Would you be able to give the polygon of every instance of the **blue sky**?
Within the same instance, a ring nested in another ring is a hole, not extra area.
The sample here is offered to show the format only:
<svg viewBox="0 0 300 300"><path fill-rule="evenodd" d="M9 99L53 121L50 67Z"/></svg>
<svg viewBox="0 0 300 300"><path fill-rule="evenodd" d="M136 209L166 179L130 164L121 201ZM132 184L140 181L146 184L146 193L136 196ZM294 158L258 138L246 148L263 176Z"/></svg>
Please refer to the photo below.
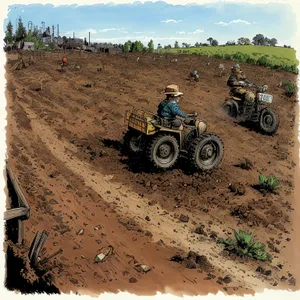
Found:
<svg viewBox="0 0 300 300"><path fill-rule="evenodd" d="M16 19L21 16L25 26L31 21L35 25L41 26L43 21L51 28L59 23L60 35L73 36L73 30L76 37L88 37L88 32L91 31L91 42L102 42L123 43L128 40L139 40L146 44L152 39L157 44L165 45L169 44L174 45L175 39L180 43L185 42L193 45L197 42L206 42L207 38L212 37L216 39L221 43L225 43L229 40L236 40L242 36L252 39L257 33L261 33L270 38L276 37L280 45L286 44L294 46L292 41L297 29L296 16L288 4L270 3L266 4L224 3L218 3L203 5L173 5L160 1L143 3L137 2L130 4L111 4L57 6L36 4L24 5L13 5L9 6L8 18L4 21L4 28L10 18L15 28Z"/></svg>

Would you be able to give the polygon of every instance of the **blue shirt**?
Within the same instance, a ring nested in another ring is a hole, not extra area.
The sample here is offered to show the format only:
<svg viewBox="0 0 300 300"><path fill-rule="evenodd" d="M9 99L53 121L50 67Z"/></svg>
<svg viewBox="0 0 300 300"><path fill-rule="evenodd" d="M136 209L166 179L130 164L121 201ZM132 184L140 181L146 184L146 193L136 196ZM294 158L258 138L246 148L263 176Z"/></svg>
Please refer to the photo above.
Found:
<svg viewBox="0 0 300 300"><path fill-rule="evenodd" d="M188 116L184 113L181 110L179 106L175 101L164 100L159 104L158 109L158 116L167 119L174 119L178 116L184 118L188 118Z"/></svg>

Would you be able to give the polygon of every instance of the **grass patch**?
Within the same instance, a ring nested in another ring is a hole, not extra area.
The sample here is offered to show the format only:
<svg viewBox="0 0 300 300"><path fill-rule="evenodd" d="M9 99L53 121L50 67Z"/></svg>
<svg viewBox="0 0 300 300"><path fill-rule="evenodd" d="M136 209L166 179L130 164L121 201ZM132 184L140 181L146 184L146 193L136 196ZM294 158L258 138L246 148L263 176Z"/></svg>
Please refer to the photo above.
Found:
<svg viewBox="0 0 300 300"><path fill-rule="evenodd" d="M159 51L162 53L176 53L191 54L209 57L213 57L218 59L233 60L243 63L246 63L268 67L274 69L278 69L298 74L298 68L299 62L296 58L296 52L293 48L275 47L264 46L244 45L237 45L233 46L218 46L214 47L212 46L176 49L163 49Z"/></svg>
<svg viewBox="0 0 300 300"><path fill-rule="evenodd" d="M238 232L234 230L234 239L230 238L226 239L221 239L217 242L224 245L224 249L237 255L243 258L248 257L256 260L263 261L271 261L272 257L265 249L265 245L261 243L254 241L254 233L249 233L245 231L240 230Z"/></svg>
<svg viewBox="0 0 300 300"><path fill-rule="evenodd" d="M297 89L296 84L290 80L287 80L283 82L283 86L285 91L285 95L289 97L293 96Z"/></svg>
<svg viewBox="0 0 300 300"><path fill-rule="evenodd" d="M277 177L272 174L268 176L263 176L265 175L261 174L259 176L259 184L258 186L260 190L273 193L279 189L280 189L280 181Z"/></svg>

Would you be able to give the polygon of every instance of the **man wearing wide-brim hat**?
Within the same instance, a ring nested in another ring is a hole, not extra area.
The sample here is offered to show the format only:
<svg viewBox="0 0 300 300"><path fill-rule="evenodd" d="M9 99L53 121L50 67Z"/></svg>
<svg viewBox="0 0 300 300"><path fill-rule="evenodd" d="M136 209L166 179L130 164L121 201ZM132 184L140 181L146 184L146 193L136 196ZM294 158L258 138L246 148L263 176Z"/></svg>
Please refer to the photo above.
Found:
<svg viewBox="0 0 300 300"><path fill-rule="evenodd" d="M157 112L159 117L163 118L169 121L175 126L180 126L181 122L177 117L183 118L185 119L189 118L189 116L183 112L181 110L178 104L180 100L181 95L183 95L183 93L179 91L179 87L180 86L172 84L174 85L168 85L165 89L164 95L165 94L166 95L166 99L161 102L158 107L158 111Z"/></svg>

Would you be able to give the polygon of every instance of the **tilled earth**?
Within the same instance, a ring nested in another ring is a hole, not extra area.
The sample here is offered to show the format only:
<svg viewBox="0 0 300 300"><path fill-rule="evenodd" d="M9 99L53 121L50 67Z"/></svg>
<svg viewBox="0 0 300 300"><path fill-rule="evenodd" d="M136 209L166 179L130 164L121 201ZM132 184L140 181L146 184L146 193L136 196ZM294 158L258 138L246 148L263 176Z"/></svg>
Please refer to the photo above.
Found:
<svg viewBox="0 0 300 300"><path fill-rule="evenodd" d="M294 74L243 64L244 72L259 85L268 84L270 94L274 95L273 108L277 110L281 121L278 133L272 137L262 135L256 131L236 123L222 112L220 106L228 95L227 76L218 77L218 65L222 62L229 73L232 62L185 55L178 56L178 62L170 62L173 56L141 55L137 62L137 55L106 55L83 53L66 53L68 61L64 72L59 72L62 54L48 53L44 57L34 56L35 64L19 70L10 70L16 61L16 55L7 54L7 151L8 159L31 205L31 217L25 224L25 247L15 251L26 260L27 251L37 231L47 230L49 234L45 247L45 256L62 248L64 252L48 262L47 269L53 284L63 293L96 294L121 290L142 294L172 291L181 294L200 294L215 293L219 290L232 294L253 293L265 288L280 289L293 289L297 288L295 276L296 268L294 263L296 255L293 246L293 210L296 199L294 192L296 157L295 121L296 117L296 96L287 99L279 83L287 79L295 80ZM142 162L129 160L121 151L122 138L125 131L124 114L132 106L156 112L157 105L163 98L163 87L173 83L179 85L184 94L181 106L185 112L195 111L208 125L208 131L218 134L224 142L225 154L221 167L211 175L189 174L182 159L174 169L164 172L153 172L146 169ZM273 257L271 264L239 259L223 251L216 242L217 238L233 237L233 228L253 231L259 241L264 243ZM278 194L263 195L252 186L258 183L258 173L275 175L281 179L281 188ZM94 259L101 249L110 245L114 252L103 263L95 263ZM200 76L200 82L189 82L186 77L192 69L197 69ZM253 165L250 170L243 169L240 165L246 158ZM23 275L33 281L36 275L28 269ZM152 269L144 273L136 264L145 264Z"/></svg>

